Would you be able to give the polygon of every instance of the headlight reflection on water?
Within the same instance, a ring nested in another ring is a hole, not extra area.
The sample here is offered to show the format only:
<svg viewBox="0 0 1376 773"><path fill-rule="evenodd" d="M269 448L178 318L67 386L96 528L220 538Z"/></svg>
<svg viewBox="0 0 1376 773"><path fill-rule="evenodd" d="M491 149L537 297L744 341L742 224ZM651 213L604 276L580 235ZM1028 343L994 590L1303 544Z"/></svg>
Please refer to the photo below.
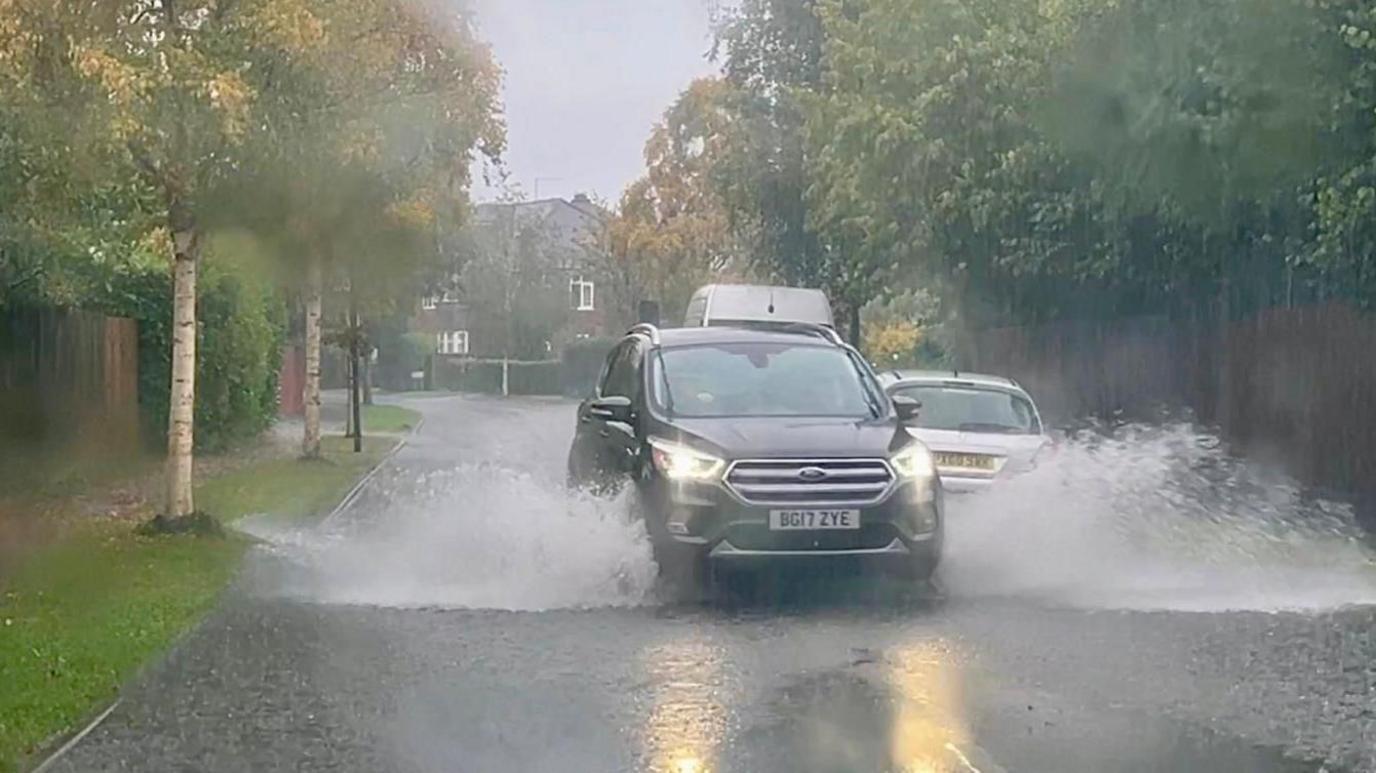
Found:
<svg viewBox="0 0 1376 773"><path fill-rule="evenodd" d="M726 712L720 697L723 688L722 657L714 646L699 640L687 640L662 645L647 650L642 658L645 670L654 682L652 701L643 738L646 769L658 773L715 773L716 757L726 731Z"/></svg>
<svg viewBox="0 0 1376 773"><path fill-rule="evenodd" d="M888 656L888 680L893 693L894 704L891 734L891 756L895 769L910 773L950 773L975 771L967 753L972 743L961 688L961 674L954 653L942 642L928 642L898 649Z"/></svg>

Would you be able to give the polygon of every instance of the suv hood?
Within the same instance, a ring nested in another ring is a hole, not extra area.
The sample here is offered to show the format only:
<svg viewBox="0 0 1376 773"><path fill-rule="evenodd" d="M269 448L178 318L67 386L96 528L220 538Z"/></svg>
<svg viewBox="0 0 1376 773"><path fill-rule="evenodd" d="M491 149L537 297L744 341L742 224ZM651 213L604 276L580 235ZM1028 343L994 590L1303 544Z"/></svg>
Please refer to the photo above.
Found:
<svg viewBox="0 0 1376 773"><path fill-rule="evenodd" d="M912 442L912 437L892 419L866 420L806 417L733 417L704 419L675 419L674 426L686 435L696 438L729 460L752 458L886 458L894 451Z"/></svg>

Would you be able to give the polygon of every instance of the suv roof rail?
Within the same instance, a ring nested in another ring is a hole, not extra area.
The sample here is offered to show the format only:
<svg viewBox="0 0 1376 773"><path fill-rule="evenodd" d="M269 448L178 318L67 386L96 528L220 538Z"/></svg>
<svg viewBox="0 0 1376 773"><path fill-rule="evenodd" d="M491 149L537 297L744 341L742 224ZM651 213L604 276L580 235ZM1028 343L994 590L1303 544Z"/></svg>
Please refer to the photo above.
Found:
<svg viewBox="0 0 1376 773"><path fill-rule="evenodd" d="M822 324L807 322L791 322L780 326L783 330L809 333L826 339L839 346L846 346L845 342L834 328Z"/></svg>
<svg viewBox="0 0 1376 773"><path fill-rule="evenodd" d="M658 327L650 323L640 323L631 327L628 331L628 335L644 335L650 340L652 345L659 346L661 341Z"/></svg>

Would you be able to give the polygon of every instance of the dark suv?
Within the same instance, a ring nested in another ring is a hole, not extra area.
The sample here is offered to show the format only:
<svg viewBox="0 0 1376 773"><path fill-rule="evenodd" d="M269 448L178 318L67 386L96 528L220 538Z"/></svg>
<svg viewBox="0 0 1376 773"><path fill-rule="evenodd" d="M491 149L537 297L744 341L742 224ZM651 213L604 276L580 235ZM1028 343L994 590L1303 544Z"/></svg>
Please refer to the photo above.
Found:
<svg viewBox="0 0 1376 773"><path fill-rule="evenodd" d="M886 396L866 362L829 328L804 323L766 326L662 329L639 324L609 354L595 394L579 406L577 431L569 455L569 479L572 485L619 491L628 480L663 573L697 573L707 562L785 557L853 557L879 563L914 578L927 579L938 564L942 545L943 495L930 453L902 425L917 412L918 403Z"/></svg>

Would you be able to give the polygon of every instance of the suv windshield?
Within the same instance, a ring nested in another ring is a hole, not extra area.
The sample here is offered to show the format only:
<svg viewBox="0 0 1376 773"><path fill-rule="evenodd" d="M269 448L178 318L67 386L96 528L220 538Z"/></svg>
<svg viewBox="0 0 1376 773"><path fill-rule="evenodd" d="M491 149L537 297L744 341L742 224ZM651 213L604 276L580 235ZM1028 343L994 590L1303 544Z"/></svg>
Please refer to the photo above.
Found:
<svg viewBox="0 0 1376 773"><path fill-rule="evenodd" d="M1011 434L1034 434L1040 431L1035 413L1029 401L1017 395L1002 390L965 386L922 385L897 388L893 391L893 395L918 400L922 405L918 417L909 425L920 428L972 432L993 432Z"/></svg>
<svg viewBox="0 0 1376 773"><path fill-rule="evenodd" d="M878 413L878 399L851 357L842 349L802 344L754 343L703 345L662 349L654 378L656 402L676 415L690 417L761 416L802 416L875 417Z"/></svg>

